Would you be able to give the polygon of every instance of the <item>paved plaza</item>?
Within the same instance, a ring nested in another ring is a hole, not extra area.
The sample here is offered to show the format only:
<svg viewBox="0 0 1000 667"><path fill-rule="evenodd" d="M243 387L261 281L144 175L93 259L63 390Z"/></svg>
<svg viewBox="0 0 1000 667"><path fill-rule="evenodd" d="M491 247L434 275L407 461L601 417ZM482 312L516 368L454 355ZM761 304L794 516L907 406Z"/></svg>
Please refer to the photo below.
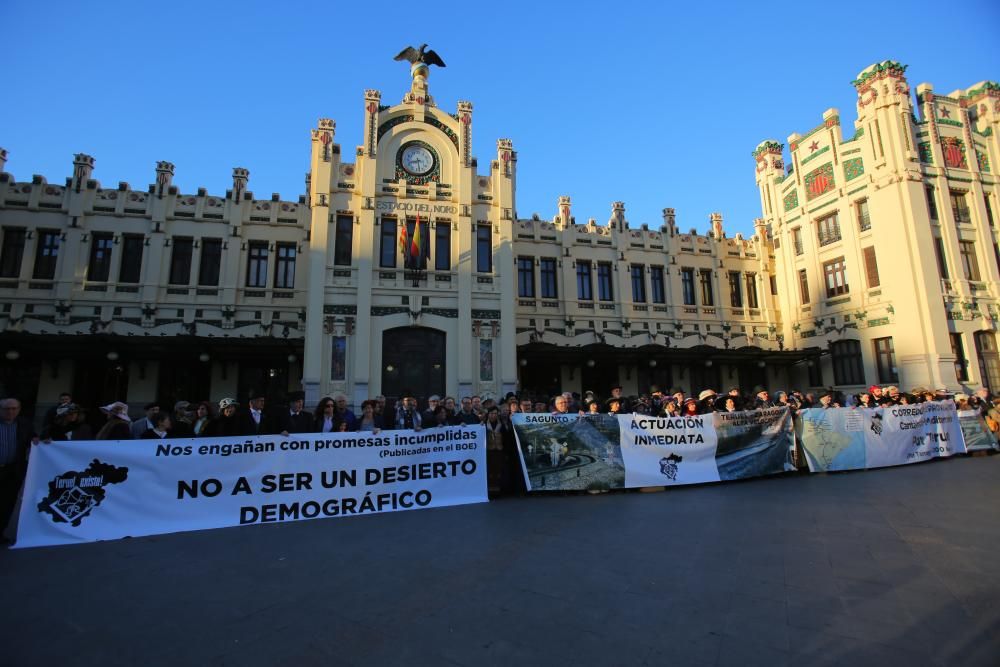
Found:
<svg viewBox="0 0 1000 667"><path fill-rule="evenodd" d="M776 478L647 493L527 497L464 507L186 533L87 545L0 552L0 590L4 590L2 665L45 665L64 660L99 665L664 665L901 664L996 665L1000 655L1000 456L946 460L878 471Z"/></svg>

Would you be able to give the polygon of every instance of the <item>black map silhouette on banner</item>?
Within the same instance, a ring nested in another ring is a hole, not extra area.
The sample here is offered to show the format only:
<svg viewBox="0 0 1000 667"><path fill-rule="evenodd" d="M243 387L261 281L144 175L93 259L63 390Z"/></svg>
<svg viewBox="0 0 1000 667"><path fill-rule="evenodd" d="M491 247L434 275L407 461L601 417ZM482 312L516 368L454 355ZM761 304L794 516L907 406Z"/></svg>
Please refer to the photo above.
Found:
<svg viewBox="0 0 1000 667"><path fill-rule="evenodd" d="M79 526L83 518L87 516L105 499L106 493L104 487L108 484L118 484L127 480L128 468L104 463L95 458L84 471L68 471L54 478L48 485L49 493L37 506L40 512L51 514L54 523L69 523L73 526Z"/></svg>

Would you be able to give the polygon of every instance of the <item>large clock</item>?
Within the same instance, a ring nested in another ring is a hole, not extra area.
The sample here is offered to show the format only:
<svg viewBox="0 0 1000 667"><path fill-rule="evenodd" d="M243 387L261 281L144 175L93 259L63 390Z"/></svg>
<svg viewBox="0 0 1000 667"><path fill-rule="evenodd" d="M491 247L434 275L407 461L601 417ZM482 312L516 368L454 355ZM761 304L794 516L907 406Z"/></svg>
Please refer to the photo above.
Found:
<svg viewBox="0 0 1000 667"><path fill-rule="evenodd" d="M403 169L408 173L415 176L422 176L431 172L435 165L434 156L429 149L417 143L413 143L402 146L399 161Z"/></svg>

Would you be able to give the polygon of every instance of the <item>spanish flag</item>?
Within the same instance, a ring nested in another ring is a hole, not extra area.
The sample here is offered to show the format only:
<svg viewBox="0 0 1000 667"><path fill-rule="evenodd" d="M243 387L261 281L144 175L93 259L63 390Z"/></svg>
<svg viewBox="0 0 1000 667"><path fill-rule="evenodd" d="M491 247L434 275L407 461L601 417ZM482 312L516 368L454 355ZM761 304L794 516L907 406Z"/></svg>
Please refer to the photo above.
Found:
<svg viewBox="0 0 1000 667"><path fill-rule="evenodd" d="M418 212L416 219L413 236L410 247L411 264L414 269L419 269L421 262L421 247L422 241L419 214Z"/></svg>

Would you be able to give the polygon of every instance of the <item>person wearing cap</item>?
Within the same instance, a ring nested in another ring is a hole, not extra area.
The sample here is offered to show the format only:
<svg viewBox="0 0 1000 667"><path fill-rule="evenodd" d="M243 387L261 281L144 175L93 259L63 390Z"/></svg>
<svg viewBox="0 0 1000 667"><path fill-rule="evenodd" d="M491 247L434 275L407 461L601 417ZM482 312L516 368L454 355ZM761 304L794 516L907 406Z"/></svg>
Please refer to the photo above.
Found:
<svg viewBox="0 0 1000 667"><path fill-rule="evenodd" d="M698 410L699 414L709 414L715 411L715 405L717 393L711 389L703 389L698 396Z"/></svg>
<svg viewBox="0 0 1000 667"><path fill-rule="evenodd" d="M172 427L170 430L170 437L175 438L185 438L194 437L194 431L192 421L191 403L187 401L182 400L176 402L174 406L172 422Z"/></svg>
<svg viewBox="0 0 1000 667"><path fill-rule="evenodd" d="M243 435L238 415L238 404L236 400L232 398L225 398L219 401L219 412L217 416L209 421L203 432L206 437L227 437Z"/></svg>
<svg viewBox="0 0 1000 667"><path fill-rule="evenodd" d="M962 393L955 393L954 400L956 404L957 410L961 411L970 409L969 402L970 397L966 394Z"/></svg>
<svg viewBox="0 0 1000 667"><path fill-rule="evenodd" d="M304 410L305 393L301 391L294 391L287 394L288 404L287 408L279 413L279 421L278 432L284 436L294 433L313 433L314 416Z"/></svg>
<svg viewBox="0 0 1000 667"><path fill-rule="evenodd" d="M873 402L878 403L883 397L883 392L882 388L878 385L873 384L869 388L869 392L872 396Z"/></svg>
<svg viewBox="0 0 1000 667"><path fill-rule="evenodd" d="M755 400L753 409L764 409L774 407L774 403L770 398L768 390L759 385L754 388Z"/></svg>
<svg viewBox="0 0 1000 667"><path fill-rule="evenodd" d="M891 385L886 388L884 393L887 394L890 399L893 403L899 403L900 392L898 386Z"/></svg>
<svg viewBox="0 0 1000 667"><path fill-rule="evenodd" d="M611 401L614 400L618 401L619 405L618 413L626 413L630 411L630 405L628 400L623 395L623 390L622 385L618 384L611 387L611 394L606 403L610 408Z"/></svg>
<svg viewBox="0 0 1000 667"><path fill-rule="evenodd" d="M680 416L686 417L699 415L699 410L698 401L693 397L688 397L683 403Z"/></svg>
<svg viewBox="0 0 1000 667"><path fill-rule="evenodd" d="M830 389L826 389L821 395L819 399L819 407L825 409L842 407L835 400L834 390Z"/></svg>
<svg viewBox="0 0 1000 667"><path fill-rule="evenodd" d="M139 438L148 430L152 428L153 424L152 417L162 409L158 403L153 402L145 405L144 408L145 416L131 423L131 438L135 439Z"/></svg>
<svg viewBox="0 0 1000 667"><path fill-rule="evenodd" d="M422 422L429 424L434 423L434 412L440 403L440 395L433 394L427 400L427 409L422 412L421 415Z"/></svg>
<svg viewBox="0 0 1000 667"><path fill-rule="evenodd" d="M103 413L107 415L107 421L98 432L95 436L95 440L126 440L133 439L132 433L136 429L130 428L131 420L128 413L128 406L124 403L119 401L100 408Z"/></svg>
<svg viewBox="0 0 1000 667"><path fill-rule="evenodd" d="M94 440L94 435L90 425L84 421L82 411L76 403L60 405L56 411L53 421L43 428L40 439L44 442L76 440Z"/></svg>

